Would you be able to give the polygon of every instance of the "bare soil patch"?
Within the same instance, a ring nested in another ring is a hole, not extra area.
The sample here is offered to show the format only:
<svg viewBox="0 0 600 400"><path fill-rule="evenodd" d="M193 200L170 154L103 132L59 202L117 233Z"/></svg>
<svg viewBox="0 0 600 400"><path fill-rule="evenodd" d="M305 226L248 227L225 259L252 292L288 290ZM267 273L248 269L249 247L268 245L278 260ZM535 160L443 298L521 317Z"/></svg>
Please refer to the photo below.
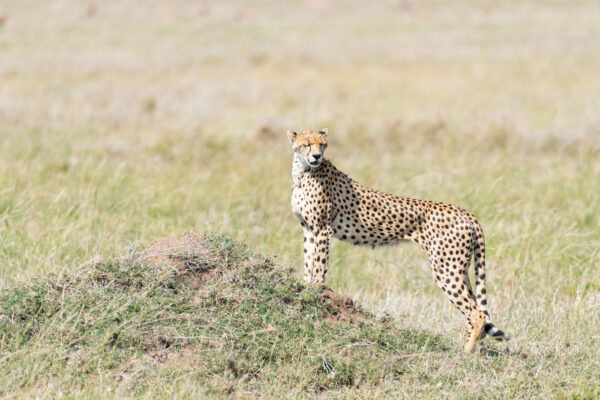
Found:
<svg viewBox="0 0 600 400"><path fill-rule="evenodd" d="M325 317L326 321L331 322L336 321L351 322L352 319L363 319L364 315L354 304L353 300L349 297L335 292L327 285L325 285L322 294L322 298L328 301L330 306L329 309L329 314Z"/></svg>
<svg viewBox="0 0 600 400"><path fill-rule="evenodd" d="M209 282L213 281L216 277L216 271L217 263L215 258L210 249L207 247L203 236L196 234L188 234L177 238L166 237L157 239L148 244L143 251L125 257L126 260L132 262L141 262L153 265L168 265L181 268L188 266L193 263L195 268L181 275L180 280L188 287L196 289Z"/></svg>

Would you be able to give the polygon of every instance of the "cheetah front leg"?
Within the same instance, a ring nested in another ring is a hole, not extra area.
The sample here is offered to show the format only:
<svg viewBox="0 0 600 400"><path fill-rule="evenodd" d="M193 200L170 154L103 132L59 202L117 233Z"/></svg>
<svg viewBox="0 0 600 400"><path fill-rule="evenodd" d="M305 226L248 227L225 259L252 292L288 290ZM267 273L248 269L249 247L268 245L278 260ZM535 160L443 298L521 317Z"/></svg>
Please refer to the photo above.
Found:
<svg viewBox="0 0 600 400"><path fill-rule="evenodd" d="M304 273L303 275L305 284L316 284L325 283L328 261L330 245L333 231L331 227L325 227L321 229L314 231L309 228L304 228Z"/></svg>

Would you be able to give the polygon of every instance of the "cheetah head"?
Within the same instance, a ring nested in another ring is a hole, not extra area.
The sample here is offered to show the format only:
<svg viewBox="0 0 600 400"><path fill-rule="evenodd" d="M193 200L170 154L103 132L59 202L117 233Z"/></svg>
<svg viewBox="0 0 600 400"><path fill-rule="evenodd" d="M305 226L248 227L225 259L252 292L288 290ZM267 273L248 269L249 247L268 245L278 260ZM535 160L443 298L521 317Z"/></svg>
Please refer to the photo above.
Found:
<svg viewBox="0 0 600 400"><path fill-rule="evenodd" d="M323 129L319 131L308 130L298 133L291 131L286 132L292 145L294 152L299 156L302 163L314 169L319 167L324 160L323 154L327 146L327 129Z"/></svg>

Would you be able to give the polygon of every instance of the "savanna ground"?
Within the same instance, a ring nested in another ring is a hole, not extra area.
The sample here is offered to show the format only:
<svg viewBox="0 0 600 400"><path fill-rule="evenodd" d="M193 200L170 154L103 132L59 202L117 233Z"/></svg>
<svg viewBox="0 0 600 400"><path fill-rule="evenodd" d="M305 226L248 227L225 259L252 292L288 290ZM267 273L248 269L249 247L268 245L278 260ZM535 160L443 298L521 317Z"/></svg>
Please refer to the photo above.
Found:
<svg viewBox="0 0 600 400"><path fill-rule="evenodd" d="M397 332L416 332L403 371L373 379L332 381L316 387L300 380L282 381L264 371L248 381L243 375L211 383L214 396L427 397L594 398L600 396L600 216L600 7L596 1L465 2L397 1L374 2L313 0L297 2L84 1L0 1L0 293L11 293L46 276L79 276L92 259L119 256L161 236L179 236L185 231L223 233L284 266L301 266L301 230L290 210L291 154L284 130L329 127L330 143L327 155L339 168L365 185L405 196L455 203L471 210L481 222L487 238L488 298L494 323L514 338L508 347L488 343L484 355L462 355L463 321L432 281L424 253L414 244L372 251L334 242L328 283L377 316L390 315ZM127 364L126 370L145 370L132 382L120 366L123 353L101 368L89 367L111 355L97 351L85 368L49 366L42 361L57 320L51 319L37 345L0 335L0 365L9 365L12 378L0 378L1 396L192 396L205 393L207 378L177 362L164 366L148 355ZM323 333L343 336L344 329ZM74 310L64 325L78 317Z"/></svg>

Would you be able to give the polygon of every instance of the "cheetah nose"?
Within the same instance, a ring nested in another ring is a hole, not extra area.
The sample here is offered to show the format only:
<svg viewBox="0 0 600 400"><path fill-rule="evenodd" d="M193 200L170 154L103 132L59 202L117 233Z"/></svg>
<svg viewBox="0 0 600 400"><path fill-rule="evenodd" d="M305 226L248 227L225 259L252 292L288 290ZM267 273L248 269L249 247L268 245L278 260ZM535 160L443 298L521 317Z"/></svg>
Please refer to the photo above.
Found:
<svg viewBox="0 0 600 400"><path fill-rule="evenodd" d="M316 160L320 159L321 155L322 154L314 154L313 156L315 160Z"/></svg>

